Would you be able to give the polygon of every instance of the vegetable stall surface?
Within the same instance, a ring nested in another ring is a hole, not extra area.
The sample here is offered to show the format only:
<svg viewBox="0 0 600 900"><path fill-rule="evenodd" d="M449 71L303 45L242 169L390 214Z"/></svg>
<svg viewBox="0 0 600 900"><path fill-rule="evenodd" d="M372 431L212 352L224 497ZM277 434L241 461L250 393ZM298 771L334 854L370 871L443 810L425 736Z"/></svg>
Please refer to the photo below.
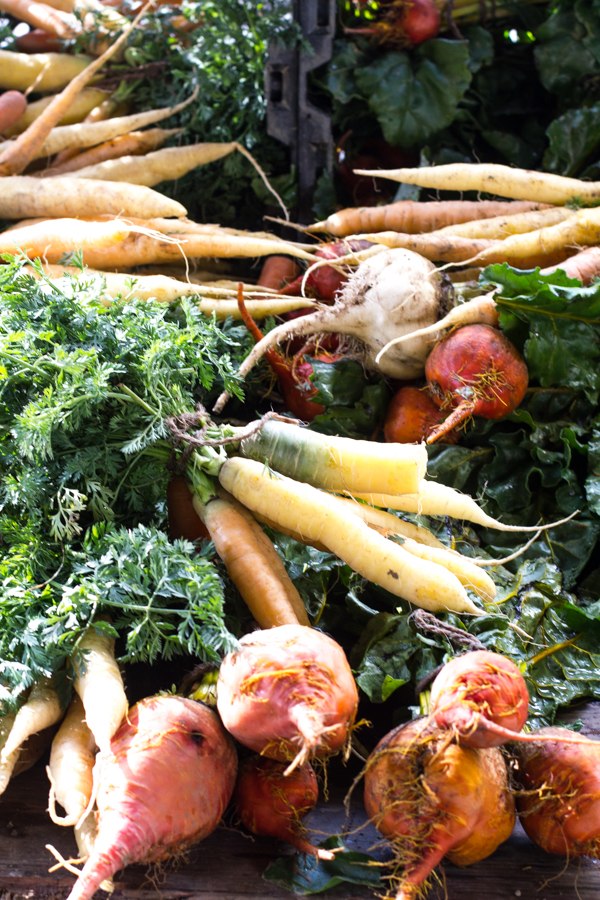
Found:
<svg viewBox="0 0 600 900"><path fill-rule="evenodd" d="M127 718L111 742L110 752L98 758L96 796L98 831L91 853L69 895L69 900L88 900L95 895L102 882L133 862L157 862L178 854L210 834L218 825L233 792L237 769L237 755L233 744L213 711L205 705L174 695L162 695L141 700L129 712Z"/></svg>

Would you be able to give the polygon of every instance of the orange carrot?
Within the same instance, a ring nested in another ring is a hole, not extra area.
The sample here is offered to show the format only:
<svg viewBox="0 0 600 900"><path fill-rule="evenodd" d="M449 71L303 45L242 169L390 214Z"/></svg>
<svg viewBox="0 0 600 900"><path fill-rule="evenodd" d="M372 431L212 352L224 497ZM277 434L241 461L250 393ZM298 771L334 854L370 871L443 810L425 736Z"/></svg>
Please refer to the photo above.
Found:
<svg viewBox="0 0 600 900"><path fill-rule="evenodd" d="M274 255L267 258L263 263L257 283L258 286L279 290L299 275L299 267L296 261L288 256L278 255Z"/></svg>
<svg viewBox="0 0 600 900"><path fill-rule="evenodd" d="M585 285L591 284L594 280L600 278L600 246L592 246L578 252L561 262L541 269L540 274L546 275L551 274L557 270L562 270L570 277L579 279Z"/></svg>
<svg viewBox="0 0 600 900"><path fill-rule="evenodd" d="M49 33L64 38L71 37L80 32L81 28L76 18L72 15L53 8L45 3L29 0L1 0L0 9L18 19L35 27L40 28Z"/></svg>
<svg viewBox="0 0 600 900"><path fill-rule="evenodd" d="M424 201L401 200L388 204L370 207L351 207L339 210L324 220L307 227L307 232L326 232L337 237L344 237L364 232L395 231L411 234L433 231L449 225L544 208L542 204L526 201L468 201L462 200Z"/></svg>
<svg viewBox="0 0 600 900"><path fill-rule="evenodd" d="M267 628L285 624L310 624L303 601L288 574L273 544L249 511L232 497L224 492L219 496L215 496L204 503L196 493L192 500L196 511L208 530L218 555L224 563L230 577L260 627Z"/></svg>

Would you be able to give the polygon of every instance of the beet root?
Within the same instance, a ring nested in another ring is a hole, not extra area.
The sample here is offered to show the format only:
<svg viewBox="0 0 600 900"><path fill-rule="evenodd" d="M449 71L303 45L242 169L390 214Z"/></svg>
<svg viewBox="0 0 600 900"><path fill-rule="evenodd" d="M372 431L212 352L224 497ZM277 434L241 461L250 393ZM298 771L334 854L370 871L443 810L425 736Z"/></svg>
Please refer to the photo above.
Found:
<svg viewBox="0 0 600 900"><path fill-rule="evenodd" d="M528 718L529 696L526 683L517 665L504 655L485 650L475 650L456 657L444 665L432 683L430 698L430 715L439 727L453 732L461 744L473 747L494 747L516 739Z"/></svg>
<svg viewBox="0 0 600 900"><path fill-rule="evenodd" d="M97 808L98 832L92 851L67 900L89 900L104 881L130 863L153 863L170 858L211 833L217 827L234 789L237 770L237 755L232 741L223 728L216 713L204 704L174 695L156 696L139 701L130 711L111 742L110 753L97 758Z"/></svg>
<svg viewBox="0 0 600 900"><path fill-rule="evenodd" d="M517 805L520 821L529 838L548 853L572 857L587 856L600 859L600 742L577 734L577 741L573 742L573 732L561 727L541 728L533 734L533 741L515 746L521 790L517 792Z"/></svg>
<svg viewBox="0 0 600 900"><path fill-rule="evenodd" d="M364 776L364 802L366 811L373 824L392 845L396 867L390 879L397 889L396 900L406 900L420 896L424 883L443 858L452 854L458 865L466 865L484 858L510 835L514 822L514 806L508 787L508 777L500 751L496 749L480 750L460 746L426 717L399 726L387 734L377 745L367 760Z"/></svg>
<svg viewBox="0 0 600 900"><path fill-rule="evenodd" d="M286 775L286 763L258 755L247 758L240 767L234 795L234 804L242 824L254 834L275 837L293 846L299 851L313 855L320 859L331 860L334 856L333 852L315 846L308 839L302 820L318 803L319 789L316 773L310 763L305 763Z"/></svg>
<svg viewBox="0 0 600 900"><path fill-rule="evenodd" d="M239 648L226 656L221 664L217 686L217 706L225 727L241 744L265 756L282 761L290 761L287 772L313 758L324 758L347 749L358 706L358 693L353 675L343 650L337 642L322 632L308 626L289 624L247 634L241 638Z"/></svg>
<svg viewBox="0 0 600 900"><path fill-rule="evenodd" d="M525 362L517 350L501 331L487 324L474 324L461 327L451 332L434 346L425 363L425 376L435 403L443 410L452 410L442 424L431 431L426 442L431 444L474 416L495 420L500 419L514 411L523 400L528 386L528 370Z"/></svg>

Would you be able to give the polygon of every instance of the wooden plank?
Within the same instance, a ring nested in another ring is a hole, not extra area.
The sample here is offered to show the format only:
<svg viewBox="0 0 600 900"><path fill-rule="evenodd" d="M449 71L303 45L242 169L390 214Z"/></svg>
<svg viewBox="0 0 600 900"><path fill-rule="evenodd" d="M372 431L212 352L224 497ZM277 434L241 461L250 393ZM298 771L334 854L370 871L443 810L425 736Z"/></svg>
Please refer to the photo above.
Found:
<svg viewBox="0 0 600 900"><path fill-rule="evenodd" d="M288 900L293 895L264 881L261 874L272 860L289 852L282 844L270 839L253 839L232 828L222 827L166 870L149 872L145 867L132 866L121 872L115 882L114 900L266 900ZM600 896L600 860L585 859L567 863L564 859L546 854L530 842L518 825L511 838L488 859L464 870L447 864L440 871L441 883L433 887L429 895L430 900L462 900L465 896L487 900L511 900L534 897L538 900L597 900ZM47 872L55 861L45 846L52 843L65 857L75 852L70 830L50 823L47 813L47 782L43 764L16 778L0 801L0 900L64 900L73 884L73 875L63 870ZM331 800L321 803L308 820L316 840L345 828L348 832L347 844L355 850L369 851L379 842L373 828L364 823L359 790L349 818L345 821L340 790L332 790ZM583 720L585 734L600 739L600 704L589 704L571 712L569 718ZM375 895L366 888L343 885L323 895L338 900L368 900ZM98 891L98 900L106 900L108 895Z"/></svg>

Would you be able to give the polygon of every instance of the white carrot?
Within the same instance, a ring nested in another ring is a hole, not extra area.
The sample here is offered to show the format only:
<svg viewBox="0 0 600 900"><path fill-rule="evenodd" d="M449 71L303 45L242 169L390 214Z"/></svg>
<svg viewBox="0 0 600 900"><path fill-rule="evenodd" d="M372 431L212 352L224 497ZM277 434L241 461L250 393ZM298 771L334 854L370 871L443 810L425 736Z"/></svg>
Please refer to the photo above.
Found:
<svg viewBox="0 0 600 900"><path fill-rule="evenodd" d="M81 699L85 713L86 722L100 751L108 753L110 741L126 714L129 706L120 670L114 655L114 639L105 632L91 625L79 641L71 660L74 672L74 689Z"/></svg>
<svg viewBox="0 0 600 900"><path fill-rule="evenodd" d="M24 704L17 711L12 727L0 752L0 763L7 763L18 752L29 737L57 723L61 718L64 711L63 706L53 682L50 678L42 678L33 685Z"/></svg>
<svg viewBox="0 0 600 900"><path fill-rule="evenodd" d="M49 812L53 821L58 824L75 826L87 809L92 796L93 786L93 770L97 750L94 738L87 724L81 698L76 693L72 699L61 725L52 740L48 769L48 776L50 781ZM56 802L64 809L64 816L58 816L56 812Z"/></svg>

